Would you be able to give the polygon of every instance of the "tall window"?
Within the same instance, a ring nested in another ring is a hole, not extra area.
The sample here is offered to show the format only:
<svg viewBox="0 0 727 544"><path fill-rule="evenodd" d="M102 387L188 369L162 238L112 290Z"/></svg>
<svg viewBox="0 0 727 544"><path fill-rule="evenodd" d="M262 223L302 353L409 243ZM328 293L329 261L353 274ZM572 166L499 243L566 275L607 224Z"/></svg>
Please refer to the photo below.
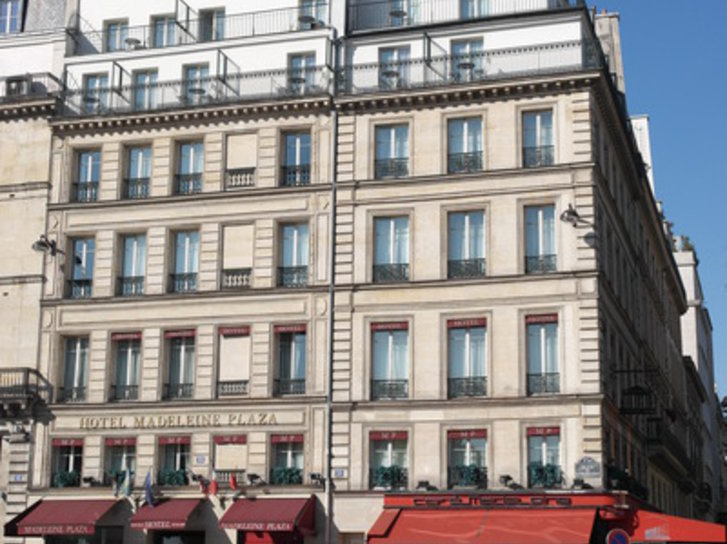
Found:
<svg viewBox="0 0 727 544"><path fill-rule="evenodd" d="M76 163L77 173L73 185L72 200L76 202L95 202L98 197L98 191L100 176L100 170L101 154L100 150L83 150L76 153Z"/></svg>
<svg viewBox="0 0 727 544"><path fill-rule="evenodd" d="M177 194L191 194L201 192L204 164L204 146L203 142L185 142L178 145L177 169L174 192Z"/></svg>
<svg viewBox="0 0 727 544"><path fill-rule="evenodd" d="M205 102L209 97L209 68L207 64L184 66L184 97L187 103L196 104Z"/></svg>
<svg viewBox="0 0 727 544"><path fill-rule="evenodd" d="M190 465L190 444L191 440L189 436L163 436L159 438L160 456L161 461L157 483L163 486L182 486L189 484L187 470Z"/></svg>
<svg viewBox="0 0 727 544"><path fill-rule="evenodd" d="M448 393L451 398L473 396L485 396L487 392L486 335L486 320L482 318L474 319L449 320L447 324L448 330L448 354L449 366Z"/></svg>
<svg viewBox="0 0 727 544"><path fill-rule="evenodd" d="M112 335L112 340L115 344L115 377L111 392L111 401L137 400L139 396L139 385L141 366L141 333L135 332L133 333L116 333Z"/></svg>
<svg viewBox="0 0 727 544"><path fill-rule="evenodd" d="M554 164L553 121L553 115L552 110L525 112L522 117L523 126L522 130L523 142L523 167L533 167L550 165Z"/></svg>
<svg viewBox="0 0 727 544"><path fill-rule="evenodd" d="M558 319L556 314L526 316L527 348L527 391L528 395L546 393L558 393L560 389L560 379L558 367Z"/></svg>
<svg viewBox="0 0 727 544"><path fill-rule="evenodd" d="M18 33L21 29L21 0L0 0L0 34Z"/></svg>
<svg viewBox="0 0 727 544"><path fill-rule="evenodd" d="M192 329L183 331L166 331L165 336L168 343L168 359L167 380L164 393L164 399L181 399L192 398L194 393L195 374L195 333Z"/></svg>
<svg viewBox="0 0 727 544"><path fill-rule="evenodd" d="M306 30L318 27L318 25L325 24L326 16L326 3L322 0L301 0L299 21L301 30Z"/></svg>
<svg viewBox="0 0 727 544"><path fill-rule="evenodd" d="M142 234L125 235L122 239L123 253L121 269L121 275L118 281L118 288L117 293L122 296L132 296L144 294L145 267L146 245L146 236Z"/></svg>
<svg viewBox="0 0 727 544"><path fill-rule="evenodd" d="M310 185L311 153L311 136L309 131L301 131L299 132L291 132L283 134L284 146L284 152L283 163L281 171L281 186L287 186Z"/></svg>
<svg viewBox="0 0 727 544"><path fill-rule="evenodd" d="M277 375L274 386L274 395L305 394L306 386L306 325L278 325L273 328L277 339Z"/></svg>
<svg viewBox="0 0 727 544"><path fill-rule="evenodd" d="M455 212L448 214L448 278L460 278L483 277L486 273L484 218L484 213L480 211L472 211L468 212Z"/></svg>
<svg viewBox="0 0 727 544"><path fill-rule="evenodd" d="M58 402L80 402L86 400L88 367L88 348L89 342L88 337L66 337L64 347L64 357L62 386L58 391Z"/></svg>
<svg viewBox="0 0 727 544"><path fill-rule="evenodd" d="M51 487L56 488L75 487L79 487L81 482L82 461L83 455L83 439L79 438L54 438L51 443L52 445L52 462Z"/></svg>
<svg viewBox="0 0 727 544"><path fill-rule="evenodd" d="M82 107L84 112L89 114L98 113L104 110L108 105L109 92L108 85L108 74L92 74L84 76L84 91L82 99L83 103Z"/></svg>
<svg viewBox="0 0 727 544"><path fill-rule="evenodd" d="M487 431L483 429L476 430L453 430L447 432L448 454L448 487L470 487L487 488L486 450L487 446Z"/></svg>
<svg viewBox="0 0 727 544"><path fill-rule="evenodd" d="M134 80L134 110L143 111L157 108L159 91L157 86L158 74L157 70L142 70L134 72L133 76Z"/></svg>
<svg viewBox="0 0 727 544"><path fill-rule="evenodd" d="M128 37L128 21L112 21L105 24L105 51L110 52L124 50L126 47L126 41Z"/></svg>
<svg viewBox="0 0 727 544"><path fill-rule="evenodd" d="M388 89L407 88L410 83L410 46L397 46L399 47L383 48L379 49L379 86L383 89Z"/></svg>
<svg viewBox="0 0 727 544"><path fill-rule="evenodd" d="M151 146L136 146L127 148L127 164L122 197L126 199L139 199L148 197L151 174Z"/></svg>
<svg viewBox="0 0 727 544"><path fill-rule="evenodd" d="M251 343L249 326L226 326L218 328L219 338L219 358L217 388L217 396L221 397L247 394L250 370L250 359Z"/></svg>
<svg viewBox="0 0 727 544"><path fill-rule="evenodd" d="M152 21L154 40L153 46L157 48L175 45L176 41L176 22L174 16L160 16L154 17Z"/></svg>
<svg viewBox="0 0 727 544"><path fill-rule="evenodd" d="M211 9L209 10L200 10L199 14L200 16L200 41L218 41L224 39L225 29L225 9Z"/></svg>
<svg viewBox="0 0 727 544"><path fill-rule="evenodd" d="M417 5L417 2L410 2L410 0L389 0L388 4L389 18L390 26L404 26L411 23L414 18L411 10Z"/></svg>
<svg viewBox="0 0 727 544"><path fill-rule="evenodd" d="M483 151L482 120L479 116L474 118L453 119L448 122L448 173L453 173L479 171L483 169Z"/></svg>
<svg viewBox="0 0 727 544"><path fill-rule="evenodd" d="M122 486L128 470L130 484L133 483L136 470L136 438L106 438L105 443L106 448L104 481L106 485Z"/></svg>
<svg viewBox="0 0 727 544"><path fill-rule="evenodd" d="M372 400L408 398L409 394L408 381L408 322L392 322L390 323L375 323L371 325L372 339L372 372L371 395Z"/></svg>
<svg viewBox="0 0 727 544"><path fill-rule="evenodd" d="M543 205L539 206L525 206L525 240L526 244L525 273L535 273L550 272L556 270L555 223L555 207L551 205Z"/></svg>
<svg viewBox="0 0 727 544"><path fill-rule="evenodd" d="M314 89L316 85L316 61L314 53L306 53L304 54L297 54L289 56L289 85L290 91L294 94L304 94Z"/></svg>
<svg viewBox="0 0 727 544"><path fill-rule="evenodd" d="M488 15L490 11L490 4L491 0L460 0L460 19L470 19L482 17Z"/></svg>
<svg viewBox="0 0 727 544"><path fill-rule="evenodd" d="M278 270L278 285L285 287L300 287L308 285L309 237L309 228L307 223L281 224L280 231L281 238L280 255L280 264Z"/></svg>
<svg viewBox="0 0 727 544"><path fill-rule="evenodd" d="M536 427L527 429L528 457L528 487L543 487L550 488L555 487L562 483L563 478L560 466L560 431L558 427Z"/></svg>
<svg viewBox="0 0 727 544"><path fill-rule="evenodd" d="M408 459L407 448L408 436L406 431L397 431L377 432L370 432L370 464L369 485L371 489L383 489L387 490L406 489L408 481Z"/></svg>
<svg viewBox="0 0 727 544"><path fill-rule="evenodd" d="M170 292L179 293L193 292L197 290L197 283L199 260L199 231L181 231L174 234L174 260L173 271L170 278Z"/></svg>
<svg viewBox="0 0 727 544"><path fill-rule="evenodd" d="M79 238L71 241L72 257L70 260L70 278L67 283L67 289L66 293L69 298L90 298L92 294L94 267L95 241L91 236L90 238Z"/></svg>
<svg viewBox="0 0 727 544"><path fill-rule="evenodd" d="M375 178L380 179L405 177L409 175L409 127L406 123L399 125L385 125L376 127L375 138L375 147L376 151L375 162Z"/></svg>
<svg viewBox="0 0 727 544"><path fill-rule="evenodd" d="M374 220L375 241L373 282L405 281L409 280L409 217L381 217Z"/></svg>
<svg viewBox="0 0 727 544"><path fill-rule="evenodd" d="M455 81L472 81L482 77L483 73L482 54L483 43L481 39L470 39L468 40L454 41L451 46L452 56L452 73Z"/></svg>
<svg viewBox="0 0 727 544"><path fill-rule="evenodd" d="M300 434L292 435L271 435L272 457L272 465L270 477L270 483L274 485L294 485L303 483L303 477L304 459L303 454L304 436Z"/></svg>

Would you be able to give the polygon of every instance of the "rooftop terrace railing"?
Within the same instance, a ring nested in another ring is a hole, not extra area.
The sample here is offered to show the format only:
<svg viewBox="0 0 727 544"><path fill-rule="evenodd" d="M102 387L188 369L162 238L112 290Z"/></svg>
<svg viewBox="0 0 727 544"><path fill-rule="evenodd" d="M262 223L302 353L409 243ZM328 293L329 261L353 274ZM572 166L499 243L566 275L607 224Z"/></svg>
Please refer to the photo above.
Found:
<svg viewBox="0 0 727 544"><path fill-rule="evenodd" d="M46 98L50 98L57 95L62 90L63 86L60 80L50 73L29 73L3 77L0 77L0 104L12 103Z"/></svg>

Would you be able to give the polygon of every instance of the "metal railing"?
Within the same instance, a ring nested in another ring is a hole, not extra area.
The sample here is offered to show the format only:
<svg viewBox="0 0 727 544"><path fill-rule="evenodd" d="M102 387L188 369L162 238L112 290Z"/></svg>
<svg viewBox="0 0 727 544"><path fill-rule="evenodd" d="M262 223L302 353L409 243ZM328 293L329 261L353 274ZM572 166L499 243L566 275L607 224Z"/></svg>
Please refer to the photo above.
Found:
<svg viewBox="0 0 727 544"><path fill-rule="evenodd" d="M0 104L7 104L56 97L63 89L63 85L61 81L50 73L28 73L11 76L0 77Z"/></svg>
<svg viewBox="0 0 727 544"><path fill-rule="evenodd" d="M369 485L370 489L401 490L408 488L408 471L406 467L395 465L385 467L377 467L369 469Z"/></svg>
<svg viewBox="0 0 727 544"><path fill-rule="evenodd" d="M105 471L103 475L103 485L108 486L119 486L123 485L126 475L126 471L119 469L117 470L113 470ZM129 480L131 485L134 485L135 474L134 470L129 472L130 477Z"/></svg>
<svg viewBox="0 0 727 544"><path fill-rule="evenodd" d="M50 398L51 386L40 374L37 370L29 368L5 368L0 370L0 400L4 403L9 403L15 401L23 402L35 398L47 402Z"/></svg>
<svg viewBox="0 0 727 544"><path fill-rule="evenodd" d="M527 395L551 393L560 393L560 377L559 373L542 373L540 374L527 374Z"/></svg>
<svg viewBox="0 0 727 544"><path fill-rule="evenodd" d="M302 89L298 86L292 87L289 82L290 74L298 71L285 69L233 74L225 76L214 76L192 80L175 80L146 85L125 85L115 88L104 89L101 93L80 89L68 90L63 93L62 115L67 117L86 116L97 116L148 112L184 108L197 108L206 106L249 102L264 99L283 99L297 97L329 95L332 76L329 67L314 67L305 71L311 83Z"/></svg>
<svg viewBox="0 0 727 544"><path fill-rule="evenodd" d="M80 487L81 479L80 471L56 471L51 474L51 487L54 488Z"/></svg>
<svg viewBox="0 0 727 544"><path fill-rule="evenodd" d="M130 178L124 180L123 191L123 199L144 199L149 197L150 187L150 178Z"/></svg>
<svg viewBox="0 0 727 544"><path fill-rule="evenodd" d="M555 162L554 152L556 148L552 145L545 146L523 147L522 151L523 155L523 167L527 168L547 166L553 165Z"/></svg>
<svg viewBox="0 0 727 544"><path fill-rule="evenodd" d="M256 167L249 167L245 168L226 169L225 173L225 190L232 190L251 187L255 187L255 179Z"/></svg>
<svg viewBox="0 0 727 544"><path fill-rule="evenodd" d="M153 48L161 48L207 42L309 30L324 27L328 17L328 4L323 2L288 8L283 8L225 15L221 27L221 36L212 36L209 20L204 18L174 21L174 32L166 34L165 39L157 42L154 25L127 26L114 32L124 38L112 44L114 35L106 29L100 31L84 30L75 33L75 47L72 55L78 56L98 54L113 51L132 51Z"/></svg>
<svg viewBox="0 0 727 544"><path fill-rule="evenodd" d="M288 187L299 186L305 186L310 185L311 177L310 179L311 169L310 164L304 165L285 165L281 166L280 186Z"/></svg>
<svg viewBox="0 0 727 544"><path fill-rule="evenodd" d="M126 277L121 277L117 278L117 294L120 296L136 296L143 295L144 293L145 276L128 276Z"/></svg>
<svg viewBox="0 0 727 544"><path fill-rule="evenodd" d="M245 485L246 479L246 470L242 469L233 470L225 469L219 469L215 468L214 471L218 484L219 488L227 489L231 488L230 481L233 476L238 486L242 486Z"/></svg>
<svg viewBox="0 0 727 544"><path fill-rule="evenodd" d="M527 274L538 273L544 273L556 271L556 266L557 256L553 254L547 255L525 256L525 271Z"/></svg>
<svg viewBox="0 0 727 544"><path fill-rule="evenodd" d="M169 292L174 293L188 293L197 291L198 286L197 281L198 273L184 273L178 274L174 274L170 274L169 279Z"/></svg>
<svg viewBox="0 0 727 544"><path fill-rule="evenodd" d="M217 381L217 396L219 397L240 395L244 395L248 394L248 380L238 380L234 381Z"/></svg>
<svg viewBox="0 0 727 544"><path fill-rule="evenodd" d="M81 203L96 202L98 199L98 193L99 181L93 181L91 182L73 182L71 201Z"/></svg>
<svg viewBox="0 0 727 544"><path fill-rule="evenodd" d="M270 485L301 485L303 482L303 473L302 469L293 467L273 467L270 471Z"/></svg>
<svg viewBox="0 0 727 544"><path fill-rule="evenodd" d="M448 378L448 394L449 398L469 397L485 397L487 394L487 377L482 376L480 377L454 378Z"/></svg>
<svg viewBox="0 0 727 544"><path fill-rule="evenodd" d="M558 487L563 484L564 480L563 471L559 465L549 464L544 464L537 462L530 462L528 465L528 487L533 488L533 487L552 488Z"/></svg>
<svg viewBox="0 0 727 544"><path fill-rule="evenodd" d="M466 85L479 81L486 81L525 76L566 73L575 71L602 68L602 61L598 48L590 40L578 40L471 53L468 57L475 67L468 72L469 76L464 79L458 66L461 62L461 55L447 55L401 61L396 64L396 76L390 68L390 64L373 63L349 65L342 69L338 78L339 90L344 94L361 94L392 90L392 77L396 78L395 89L416 89L458 84Z"/></svg>
<svg viewBox="0 0 727 544"><path fill-rule="evenodd" d="M158 474L157 484L161 486L169 486L174 487L189 485L189 480L187 472L185 469L161 469Z"/></svg>
<svg viewBox="0 0 727 544"><path fill-rule="evenodd" d="M464 11L460 0L377 0L371 1L359 0L349 4L348 11L347 29L351 32L382 29L396 27L424 25L454 21L463 21L528 12L563 9L576 6L585 6L584 0L487 0L482 4L476 1L472 2L472 9Z"/></svg>
<svg viewBox="0 0 727 544"><path fill-rule="evenodd" d="M409 157L396 157L398 158L375 159L375 179L399 178L408 177L409 175Z"/></svg>
<svg viewBox="0 0 727 544"><path fill-rule="evenodd" d="M194 393L194 383L178 383L174 384L166 383L163 388L163 400L184 399L188 399L193 397Z"/></svg>
<svg viewBox="0 0 727 544"><path fill-rule="evenodd" d="M448 154L448 174L474 172L483 170L483 151L473 151L475 152L457 153Z"/></svg>
<svg viewBox="0 0 727 544"><path fill-rule="evenodd" d="M56 402L61 403L69 403L84 402L86 399L86 393L87 389L84 385L83 387L62 387L58 388Z"/></svg>
<svg viewBox="0 0 727 544"><path fill-rule="evenodd" d="M471 278L482 277L486 276L486 258L472 258L474 259L454 260L449 260L447 264L447 273L449 279Z"/></svg>
<svg viewBox="0 0 727 544"><path fill-rule="evenodd" d="M300 287L306 287L308 284L308 266L293 266L291 267L278 267L278 280L277 285L281 287L295 288Z"/></svg>
<svg viewBox="0 0 727 544"><path fill-rule="evenodd" d="M409 396L408 380L372 380L371 385L371 400L384 400L407 399Z"/></svg>
<svg viewBox="0 0 727 544"><path fill-rule="evenodd" d="M447 470L448 478L448 487L475 487L479 489L486 489L488 484L487 468L472 464L470 465L461 465L449 466Z"/></svg>
<svg viewBox="0 0 727 544"><path fill-rule="evenodd" d="M693 466L686 449L684 445L684 441L679 438L664 420L656 418L647 418L647 440L650 451L650 456L660 453L659 449L663 448L681 464L689 472Z"/></svg>
<svg viewBox="0 0 727 544"><path fill-rule="evenodd" d="M77 299L84 299L92 297L92 291L93 279L72 279L66 281L66 298Z"/></svg>
<svg viewBox="0 0 727 544"><path fill-rule="evenodd" d="M251 287L251 268L241 268L239 269L224 269L222 272L221 288L225 290L246 289Z"/></svg>
<svg viewBox="0 0 727 544"><path fill-rule="evenodd" d="M306 379L279 379L274 379L273 388L273 395L277 396L292 395L304 395L306 392Z"/></svg>
<svg viewBox="0 0 727 544"><path fill-rule="evenodd" d="M174 179L174 194L181 195L186 195L200 193L202 189L202 181L203 173L189 173L187 174L175 174Z"/></svg>
<svg viewBox="0 0 727 544"><path fill-rule="evenodd" d="M110 390L110 401L123 401L138 400L139 386L137 385L111 385Z"/></svg>
<svg viewBox="0 0 727 544"><path fill-rule="evenodd" d="M400 282L409 280L409 263L392 263L390 264L375 264L373 268L373 279L374 283Z"/></svg>

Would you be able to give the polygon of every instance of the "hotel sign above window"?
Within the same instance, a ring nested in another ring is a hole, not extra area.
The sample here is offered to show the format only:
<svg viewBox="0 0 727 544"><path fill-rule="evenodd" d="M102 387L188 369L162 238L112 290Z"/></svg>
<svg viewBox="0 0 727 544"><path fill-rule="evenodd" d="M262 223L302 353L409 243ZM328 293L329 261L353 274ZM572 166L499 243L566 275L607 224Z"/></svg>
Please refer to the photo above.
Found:
<svg viewBox="0 0 727 544"><path fill-rule="evenodd" d="M195 428L221 428L258 427L273 426L304 423L304 412L290 412L258 412L206 413L152 415L120 415L116 416L94 415L71 418L60 418L56 423L56 428L71 428L94 431L131 429L129 430Z"/></svg>

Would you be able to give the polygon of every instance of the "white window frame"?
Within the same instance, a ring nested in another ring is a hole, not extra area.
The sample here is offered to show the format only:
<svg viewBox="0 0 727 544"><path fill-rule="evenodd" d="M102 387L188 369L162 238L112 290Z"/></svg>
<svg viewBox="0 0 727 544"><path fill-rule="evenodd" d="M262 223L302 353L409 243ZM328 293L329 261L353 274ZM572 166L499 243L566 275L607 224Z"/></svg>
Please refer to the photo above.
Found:
<svg viewBox="0 0 727 544"><path fill-rule="evenodd" d="M73 384L70 386L75 389L83 387L87 387L85 383L81 383L81 376L88 374L88 362L90 346L89 337L76 336L74 337L66 337L65 342L63 387L69 387L65 382L65 377L67 373L68 358L68 342L72 340L75 344L75 357L73 363ZM81 348L83 340L86 340L87 344L86 353L86 359L84 362L81 353ZM83 364L85 367L86 372L81 372Z"/></svg>
<svg viewBox="0 0 727 544"><path fill-rule="evenodd" d="M22 28L22 5L21 0L0 0L0 4L5 4L7 7L7 15L6 19L0 21L0 35L5 34L12 34L20 32ZM14 19L16 23L16 27L13 29L11 24Z"/></svg>

